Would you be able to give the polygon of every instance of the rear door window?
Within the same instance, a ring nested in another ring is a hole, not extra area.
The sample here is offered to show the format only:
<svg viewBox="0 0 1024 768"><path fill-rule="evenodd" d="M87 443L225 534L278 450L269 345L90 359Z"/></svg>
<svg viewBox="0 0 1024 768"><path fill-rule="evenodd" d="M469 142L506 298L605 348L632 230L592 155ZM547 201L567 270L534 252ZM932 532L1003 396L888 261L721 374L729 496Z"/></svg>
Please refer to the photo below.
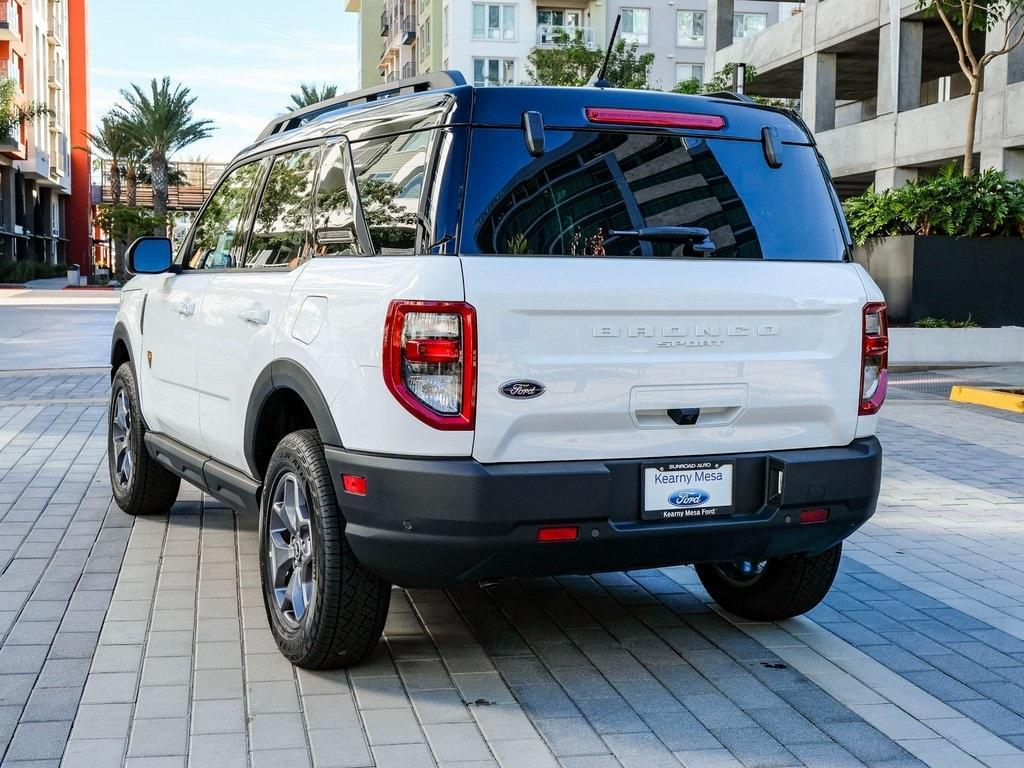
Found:
<svg viewBox="0 0 1024 768"><path fill-rule="evenodd" d="M547 152L537 159L528 155L519 130L480 128L474 129L460 252L570 256L690 256L685 244L640 242L636 237L612 234L647 227L680 226L707 228L717 249L709 257L720 258L837 261L843 258L846 248L840 221L813 146L784 144L781 169L767 166L761 143L746 140L693 138L676 135L603 131L547 131Z"/></svg>

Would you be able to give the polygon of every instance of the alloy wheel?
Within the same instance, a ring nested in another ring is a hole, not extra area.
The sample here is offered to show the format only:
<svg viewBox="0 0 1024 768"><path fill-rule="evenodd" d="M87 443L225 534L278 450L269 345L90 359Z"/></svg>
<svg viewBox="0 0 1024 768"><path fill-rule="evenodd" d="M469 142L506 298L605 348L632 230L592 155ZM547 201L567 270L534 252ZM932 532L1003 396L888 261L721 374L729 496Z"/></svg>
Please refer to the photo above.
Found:
<svg viewBox="0 0 1024 768"><path fill-rule="evenodd" d="M314 544L310 507L304 483L293 472L287 472L278 479L273 492L266 532L268 539L268 575L277 609L286 622L296 627L308 613L313 595L314 579Z"/></svg>
<svg viewBox="0 0 1024 768"><path fill-rule="evenodd" d="M112 419L112 428L111 433L114 456L115 478L121 489L126 491L130 487L135 469L135 463L132 451L132 434L133 424L129 397L125 389L121 388L116 392L113 402L114 413Z"/></svg>

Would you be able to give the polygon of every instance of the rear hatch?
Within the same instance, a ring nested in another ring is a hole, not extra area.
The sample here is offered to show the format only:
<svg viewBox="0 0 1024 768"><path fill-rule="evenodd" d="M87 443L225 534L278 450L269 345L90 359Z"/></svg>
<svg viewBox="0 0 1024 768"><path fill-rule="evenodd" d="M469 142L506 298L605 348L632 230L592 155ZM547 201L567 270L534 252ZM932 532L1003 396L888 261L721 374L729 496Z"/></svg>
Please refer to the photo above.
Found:
<svg viewBox="0 0 1024 768"><path fill-rule="evenodd" d="M860 383L861 327L865 290L853 265L844 262L846 239L833 194L813 146L790 139L766 147L746 108L706 102L711 113L742 112L742 131L709 131L621 125L547 126L543 155L530 156L520 128L474 127L460 246L467 301L476 308L478 321L478 386L474 455L481 463L692 456L844 445L855 439ZM653 227L701 227L709 231L714 250L690 232L684 239L654 240ZM786 119L765 111L765 124ZM770 168L769 151L782 165Z"/></svg>

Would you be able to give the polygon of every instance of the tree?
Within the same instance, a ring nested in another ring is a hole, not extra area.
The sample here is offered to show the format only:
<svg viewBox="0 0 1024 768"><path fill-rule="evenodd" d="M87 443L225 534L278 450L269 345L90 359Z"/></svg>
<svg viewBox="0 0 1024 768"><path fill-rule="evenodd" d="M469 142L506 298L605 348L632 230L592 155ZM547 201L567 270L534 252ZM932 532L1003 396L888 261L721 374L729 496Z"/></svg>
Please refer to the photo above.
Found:
<svg viewBox="0 0 1024 768"><path fill-rule="evenodd" d="M43 103L30 101L23 105L15 104L15 95L17 88L16 82L12 78L0 78L0 139L9 139L13 141L18 141L16 134L25 123L32 121L42 116L52 116L56 114Z"/></svg>
<svg viewBox="0 0 1024 768"><path fill-rule="evenodd" d="M692 95L707 94L733 90L734 63L727 63L722 70L703 83L697 78L693 78L678 82L671 91L675 93ZM751 96L752 100L759 104L783 108L791 108L794 102L783 99L778 99L759 96ZM747 65L744 69L744 85L751 85L756 79L758 70L752 65Z"/></svg>
<svg viewBox="0 0 1024 768"><path fill-rule="evenodd" d="M165 234L169 181L169 157L179 150L211 135L213 128L211 121L195 119L192 108L196 100L188 88L178 84L173 87L169 77L164 77L162 81L152 80L149 94L136 84L120 92L127 106L117 106L114 111L116 116L123 120L135 141L146 150L154 198L153 213L161 223L153 232L158 235Z"/></svg>
<svg viewBox="0 0 1024 768"><path fill-rule="evenodd" d="M554 35L554 48L534 48L528 56L527 74L531 84L557 86L581 86L586 84L603 63L604 51L585 43L583 29L578 29L571 35L563 29ZM614 46L610 59L606 78L614 87L623 88L646 89L648 73L655 58L653 53L639 53L637 44L619 39Z"/></svg>
<svg viewBox="0 0 1024 768"><path fill-rule="evenodd" d="M312 84L300 83L300 92L291 95L292 104L287 107L287 112L292 112L332 98L337 97L338 87L335 85L324 84L318 88L317 84Z"/></svg>
<svg viewBox="0 0 1024 768"><path fill-rule="evenodd" d="M88 150L106 155L110 162L110 172L111 194L115 205L121 203L123 194L126 194L128 206L134 206L137 202L137 187L145 172L146 152L133 134L131 125L115 112L111 111L102 117L96 131L85 135L89 143Z"/></svg>
<svg viewBox="0 0 1024 768"><path fill-rule="evenodd" d="M98 206L95 220L99 227L108 234L114 248L115 261L118 278L123 282L127 276L125 255L129 243L140 237L151 234L155 231L166 231L167 223L167 216L158 216L147 209L120 204Z"/></svg>
<svg viewBox="0 0 1024 768"><path fill-rule="evenodd" d="M926 10L940 18L956 47L959 66L969 83L970 91L963 165L963 176L971 176L975 173L974 151L980 92L985 68L995 59L1011 52L1024 41L1024 0L918 0L918 8ZM971 38L971 32L990 33L1002 28L1002 38L994 49L979 53L975 51Z"/></svg>

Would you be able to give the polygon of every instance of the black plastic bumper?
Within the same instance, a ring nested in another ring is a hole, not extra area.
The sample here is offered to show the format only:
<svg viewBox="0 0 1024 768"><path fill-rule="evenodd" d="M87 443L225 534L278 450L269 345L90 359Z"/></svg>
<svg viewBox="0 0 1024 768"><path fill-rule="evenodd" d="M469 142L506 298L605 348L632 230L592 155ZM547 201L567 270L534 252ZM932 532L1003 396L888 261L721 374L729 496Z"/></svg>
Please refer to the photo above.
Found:
<svg viewBox="0 0 1024 768"><path fill-rule="evenodd" d="M586 461L484 465L471 459L427 459L361 454L327 446L326 453L347 525L347 537L360 562L395 584L408 587L435 587L488 578L598 572L820 552L845 539L874 513L880 484L882 448L873 436L843 447L716 456L735 460L735 516L666 522L641 522L641 467L653 460ZM539 526L579 526L579 538L573 542L537 543ZM366 496L345 493L340 482L342 473L366 477ZM828 522L800 525L799 511L810 507L830 509ZM780 468L784 474L782 495L774 495L768 482ZM687 457L665 457L654 461L679 461Z"/></svg>

